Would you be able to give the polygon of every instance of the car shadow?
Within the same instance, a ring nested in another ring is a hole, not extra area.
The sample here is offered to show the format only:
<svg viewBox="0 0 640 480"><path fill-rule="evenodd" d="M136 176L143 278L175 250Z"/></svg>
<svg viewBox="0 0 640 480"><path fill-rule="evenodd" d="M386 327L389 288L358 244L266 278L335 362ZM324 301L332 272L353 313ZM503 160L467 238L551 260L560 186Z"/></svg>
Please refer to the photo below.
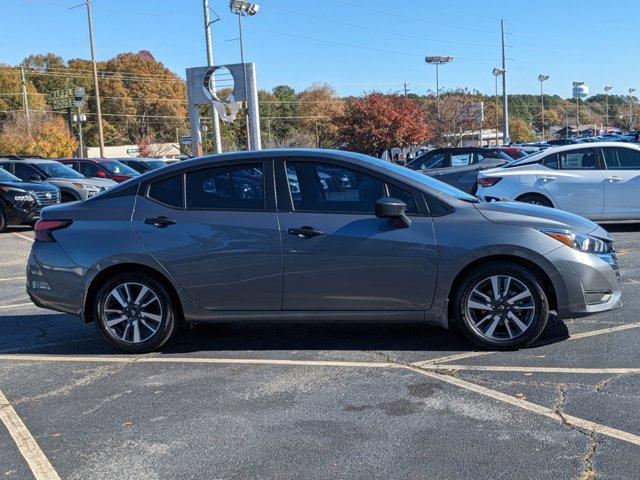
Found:
<svg viewBox="0 0 640 480"><path fill-rule="evenodd" d="M403 351L426 352L464 352L476 350L456 329L447 330L418 323L381 323L327 322L323 323L255 322L214 323L182 328L171 342L162 349L162 353L225 352L262 351ZM75 317L63 314L47 314L43 315L0 315L0 327L3 331L0 341L0 354L99 355L112 355L121 353L108 345L98 334L93 324L84 324ZM566 324L552 316L545 330L532 347L563 341L569 336Z"/></svg>
<svg viewBox="0 0 640 480"><path fill-rule="evenodd" d="M640 223L621 223L617 224L613 223L611 224L600 224L604 229L611 233L637 232L640 232Z"/></svg>

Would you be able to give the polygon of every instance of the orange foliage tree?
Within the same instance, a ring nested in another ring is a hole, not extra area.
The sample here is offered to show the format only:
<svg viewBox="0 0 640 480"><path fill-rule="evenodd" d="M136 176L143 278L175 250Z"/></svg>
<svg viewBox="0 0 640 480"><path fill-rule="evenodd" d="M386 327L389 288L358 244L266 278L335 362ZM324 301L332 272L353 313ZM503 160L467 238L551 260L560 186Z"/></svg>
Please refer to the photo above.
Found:
<svg viewBox="0 0 640 480"><path fill-rule="evenodd" d="M22 114L16 114L5 122L0 137L0 154L13 154L27 156L36 155L51 158L71 157L76 150L78 145L76 140L70 133L63 119L59 116L47 115L39 115L31 117L30 128Z"/></svg>

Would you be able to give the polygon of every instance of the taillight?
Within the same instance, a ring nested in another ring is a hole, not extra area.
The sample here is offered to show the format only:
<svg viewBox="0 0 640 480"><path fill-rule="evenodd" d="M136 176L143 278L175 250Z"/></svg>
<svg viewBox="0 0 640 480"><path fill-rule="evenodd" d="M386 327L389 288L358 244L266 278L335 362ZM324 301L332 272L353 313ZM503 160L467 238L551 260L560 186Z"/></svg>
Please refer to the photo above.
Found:
<svg viewBox="0 0 640 480"><path fill-rule="evenodd" d="M479 177L478 180L478 185L479 185L486 188L486 187L490 187L495 185L500 181L502 180L502 177Z"/></svg>
<svg viewBox="0 0 640 480"><path fill-rule="evenodd" d="M56 241L52 233L56 230L60 230L65 228L72 224L72 220L38 220L34 226L35 238L36 241L47 242L54 242Z"/></svg>

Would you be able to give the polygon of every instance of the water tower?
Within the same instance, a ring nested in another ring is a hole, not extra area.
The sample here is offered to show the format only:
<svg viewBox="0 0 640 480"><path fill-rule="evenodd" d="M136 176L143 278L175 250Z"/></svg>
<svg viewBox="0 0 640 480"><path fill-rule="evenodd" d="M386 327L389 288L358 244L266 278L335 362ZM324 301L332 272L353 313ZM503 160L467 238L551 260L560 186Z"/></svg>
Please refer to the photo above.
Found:
<svg viewBox="0 0 640 480"><path fill-rule="evenodd" d="M589 94L589 87L583 82L578 81L574 81L573 84L573 91L572 89L573 96L576 100L576 136L580 136L579 111L579 103L581 98L586 98Z"/></svg>

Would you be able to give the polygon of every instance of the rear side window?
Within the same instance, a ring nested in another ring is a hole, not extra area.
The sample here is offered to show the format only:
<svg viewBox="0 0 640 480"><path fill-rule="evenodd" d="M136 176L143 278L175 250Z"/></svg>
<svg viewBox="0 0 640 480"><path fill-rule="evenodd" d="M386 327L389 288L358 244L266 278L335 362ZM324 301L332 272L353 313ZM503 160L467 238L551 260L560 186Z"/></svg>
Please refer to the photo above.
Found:
<svg viewBox="0 0 640 480"><path fill-rule="evenodd" d="M640 151L627 148L605 148L604 150L606 165L607 169L616 169L620 170L631 169L633 170L640 169Z"/></svg>
<svg viewBox="0 0 640 480"><path fill-rule="evenodd" d="M150 185L148 193L148 197L159 202L172 207L181 208L183 207L183 188L182 175L176 175L171 177L161 180Z"/></svg>
<svg viewBox="0 0 640 480"><path fill-rule="evenodd" d="M562 152L557 154L559 161L560 167L565 170L594 170L599 168L598 157L596 149L580 149L582 150Z"/></svg>
<svg viewBox="0 0 640 480"><path fill-rule="evenodd" d="M192 209L233 210L246 210L261 211L265 210L263 179L263 164L249 164L210 168L188 172L186 178L187 208Z"/></svg>

